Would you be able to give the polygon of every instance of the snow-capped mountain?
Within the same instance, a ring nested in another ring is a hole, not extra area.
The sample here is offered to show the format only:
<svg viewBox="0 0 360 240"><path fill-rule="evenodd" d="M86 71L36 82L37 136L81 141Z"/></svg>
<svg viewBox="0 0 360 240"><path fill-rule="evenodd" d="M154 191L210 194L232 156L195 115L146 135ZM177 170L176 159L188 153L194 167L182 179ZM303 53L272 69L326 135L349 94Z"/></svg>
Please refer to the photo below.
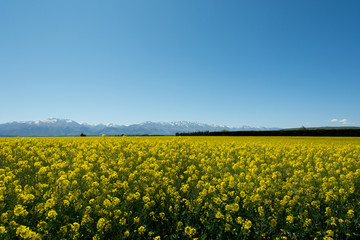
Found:
<svg viewBox="0 0 360 240"><path fill-rule="evenodd" d="M0 136L78 136L82 133L91 136L98 136L103 134L110 135L174 135L177 133L204 131L219 131L226 130L230 131L259 130L274 130L274 129L259 127L252 127L246 126L238 128L218 125L211 125L199 123L183 121L171 122L144 122L139 124L125 125L118 125L110 123L93 125L85 123L79 123L75 121L67 119L49 118L44 120L32 121L12 122L0 124Z"/></svg>

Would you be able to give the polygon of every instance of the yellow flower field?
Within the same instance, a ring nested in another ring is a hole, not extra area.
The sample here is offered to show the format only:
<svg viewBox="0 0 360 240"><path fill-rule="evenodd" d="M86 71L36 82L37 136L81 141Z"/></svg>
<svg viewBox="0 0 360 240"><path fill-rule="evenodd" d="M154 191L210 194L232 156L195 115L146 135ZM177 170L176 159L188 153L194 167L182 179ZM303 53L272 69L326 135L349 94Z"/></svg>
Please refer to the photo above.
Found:
<svg viewBox="0 0 360 240"><path fill-rule="evenodd" d="M360 138L259 137L98 137L70 138L0 138L0 239L290 239L358 239L360 234Z"/></svg>

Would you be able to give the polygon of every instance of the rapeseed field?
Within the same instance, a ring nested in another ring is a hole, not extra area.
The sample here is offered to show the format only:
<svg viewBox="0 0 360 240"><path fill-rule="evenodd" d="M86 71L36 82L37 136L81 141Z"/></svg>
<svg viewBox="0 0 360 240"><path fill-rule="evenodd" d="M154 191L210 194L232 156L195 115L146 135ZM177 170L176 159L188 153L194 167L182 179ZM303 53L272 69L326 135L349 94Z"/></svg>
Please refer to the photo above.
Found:
<svg viewBox="0 0 360 240"><path fill-rule="evenodd" d="M78 138L0 138L0 239L235 239L358 239L360 234L360 138L230 137L103 137Z"/></svg>

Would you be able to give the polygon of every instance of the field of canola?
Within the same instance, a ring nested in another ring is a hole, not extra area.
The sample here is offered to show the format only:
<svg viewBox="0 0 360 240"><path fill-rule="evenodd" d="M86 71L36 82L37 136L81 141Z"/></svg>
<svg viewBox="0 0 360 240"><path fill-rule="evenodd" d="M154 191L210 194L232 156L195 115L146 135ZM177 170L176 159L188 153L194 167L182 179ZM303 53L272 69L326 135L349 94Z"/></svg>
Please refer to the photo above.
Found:
<svg viewBox="0 0 360 240"><path fill-rule="evenodd" d="M360 234L360 138L234 137L87 137L83 138L0 138L0 239L290 239L358 239Z"/></svg>

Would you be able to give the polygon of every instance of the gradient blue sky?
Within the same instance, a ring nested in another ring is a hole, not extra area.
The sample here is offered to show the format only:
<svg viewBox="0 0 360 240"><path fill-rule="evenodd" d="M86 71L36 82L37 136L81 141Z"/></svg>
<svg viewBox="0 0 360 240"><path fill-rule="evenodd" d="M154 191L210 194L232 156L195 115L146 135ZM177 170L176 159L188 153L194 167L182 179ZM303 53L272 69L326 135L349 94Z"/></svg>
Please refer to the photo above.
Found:
<svg viewBox="0 0 360 240"><path fill-rule="evenodd" d="M284 1L252 0L245 1L181 0L96 0L15 0L0 2L0 123L12 121L39 120L51 117L72 119L78 122L132 124L147 121L175 121L182 120L233 126L243 125L273 127L326 126L360 125L360 1L302 0Z"/></svg>

